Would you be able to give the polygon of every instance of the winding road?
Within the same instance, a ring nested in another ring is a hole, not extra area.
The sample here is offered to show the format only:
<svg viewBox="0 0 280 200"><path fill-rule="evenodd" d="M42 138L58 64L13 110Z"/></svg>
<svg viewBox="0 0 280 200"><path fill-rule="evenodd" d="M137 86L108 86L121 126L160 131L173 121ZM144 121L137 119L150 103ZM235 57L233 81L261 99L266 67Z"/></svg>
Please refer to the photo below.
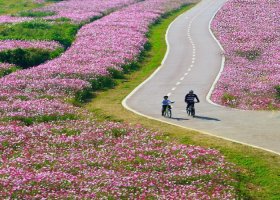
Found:
<svg viewBox="0 0 280 200"><path fill-rule="evenodd" d="M123 101L123 106L132 111L138 114L167 123L199 131L203 133L265 150L280 155L280 112L258 111L245 111L225 107L214 104L209 98L214 85L220 74L224 64L224 58L222 55L222 48L211 32L209 26L213 17L226 0L203 0L190 10L181 15L170 25L166 35L168 50L160 67L144 82L140 85L129 95ZM192 88L200 99L202 103L196 104L197 118L187 116L185 109L184 95ZM160 112L162 99L165 94L169 95L171 100L175 102L172 111L174 117L170 119L162 117Z"/></svg>

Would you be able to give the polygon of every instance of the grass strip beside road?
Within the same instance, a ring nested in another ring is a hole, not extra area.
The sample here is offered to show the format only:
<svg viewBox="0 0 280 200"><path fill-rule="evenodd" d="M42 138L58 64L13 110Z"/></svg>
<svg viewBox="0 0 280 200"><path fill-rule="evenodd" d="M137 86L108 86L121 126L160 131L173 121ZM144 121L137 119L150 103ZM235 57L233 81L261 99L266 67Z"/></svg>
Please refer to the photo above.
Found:
<svg viewBox="0 0 280 200"><path fill-rule="evenodd" d="M145 127L151 129L164 133L166 135L165 139L167 140L189 145L195 145L217 149L226 157L228 161L235 163L243 171L238 175L240 180L238 187L241 193L245 195L245 199L280 199L280 156L264 151L239 144L196 132L148 119L137 115L125 109L121 104L122 100L135 88L147 78L151 75L151 74L161 63L166 51L165 34L169 24L179 15L191 8L191 6L187 6L169 15L157 24L151 27L149 34L149 40L152 46L151 50L147 52L145 59L140 63L141 69L128 75L123 79L117 80L118 84L116 88L97 92L91 102L83 106L93 113L94 117L101 121L108 120L119 121L134 124L141 124Z"/></svg>

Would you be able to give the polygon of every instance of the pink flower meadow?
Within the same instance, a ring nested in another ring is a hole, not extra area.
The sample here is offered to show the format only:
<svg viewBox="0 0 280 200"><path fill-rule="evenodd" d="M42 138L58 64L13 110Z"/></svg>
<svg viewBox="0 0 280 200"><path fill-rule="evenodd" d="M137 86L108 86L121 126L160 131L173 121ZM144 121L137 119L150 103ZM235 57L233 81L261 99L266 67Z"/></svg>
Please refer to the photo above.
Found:
<svg viewBox="0 0 280 200"><path fill-rule="evenodd" d="M87 121L64 121L57 124L41 124L27 127L16 125L0 126L0 149L2 149L0 175L0 198L8 198L12 196L20 199L37 198L54 199L58 198L91 199L106 199L110 198L117 199L150 199L235 199L235 189L227 183L235 183L233 179L228 176L228 171L233 172L232 166L215 150L192 146L179 145L165 142L156 139L157 135L140 127L130 127L124 124L108 122L103 124Z"/></svg>
<svg viewBox="0 0 280 200"><path fill-rule="evenodd" d="M279 24L280 2L276 0L261 0L249 1L229 0L217 14L212 24L212 29L223 46L225 50L226 61L224 70L216 87L212 95L212 100L217 103L231 106L243 109L280 109L280 101L276 99L276 93L275 86L280 85L280 67L279 63L280 55L280 39Z"/></svg>
<svg viewBox="0 0 280 200"><path fill-rule="evenodd" d="M54 3L50 5L40 9L38 10L45 11L51 11L56 13L56 14L52 16L44 17L44 19L49 19L64 18L68 18L76 22L87 21L95 17L100 17L104 15L104 13L109 12L113 10L118 9L122 7L127 6L136 2L140 0L102 0L103 1L97 0L85 0L81 1L73 0L69 0L67 1L63 1L56 3Z"/></svg>
<svg viewBox="0 0 280 200"><path fill-rule="evenodd" d="M55 100L42 99L34 100L27 100L23 101L19 99L17 100L12 102L4 101L0 101L0 118L19 117L24 117L28 118L28 117L49 116L61 116L69 114L74 114L76 110L74 107L68 104Z"/></svg>
<svg viewBox="0 0 280 200"><path fill-rule="evenodd" d="M15 40L0 40L0 51L6 50L10 50L20 48L24 49L27 48L37 48L49 50L54 50L58 48L62 48L62 45L55 41L33 41Z"/></svg>
<svg viewBox="0 0 280 200"><path fill-rule="evenodd" d="M57 80L54 82L59 83L60 79L72 81L80 84L76 87L72 87L82 89L79 85L83 85L86 89L90 83L86 82L92 80L99 76L105 76L109 75L108 69L113 68L121 71L121 65L125 65L137 60L138 55L142 51L147 40L145 34L147 33L149 25L159 18L164 13L180 7L183 4L191 1L160 1L151 0L138 3L130 6L124 9L113 13L81 28L74 43L62 56L39 66L26 70L22 70L5 77L2 81L0 78L1 88L9 87L12 91L20 87L23 92L30 90L24 89L23 85L36 85L38 81L49 80ZM41 90L48 92L48 88ZM61 95L64 91L59 92Z"/></svg>
<svg viewBox="0 0 280 200"><path fill-rule="evenodd" d="M5 23L19 23L21 22L30 21L34 19L30 17L17 17L6 15L0 15L0 24Z"/></svg>

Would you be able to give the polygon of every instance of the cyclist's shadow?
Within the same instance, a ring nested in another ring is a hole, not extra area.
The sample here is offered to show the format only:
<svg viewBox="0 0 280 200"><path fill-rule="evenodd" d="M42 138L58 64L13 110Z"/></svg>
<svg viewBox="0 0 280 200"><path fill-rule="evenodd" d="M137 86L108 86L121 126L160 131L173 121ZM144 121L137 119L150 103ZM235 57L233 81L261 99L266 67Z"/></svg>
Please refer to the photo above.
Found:
<svg viewBox="0 0 280 200"><path fill-rule="evenodd" d="M216 118L207 117L203 116L195 115L195 118L205 120L219 121L222 121L220 119Z"/></svg>
<svg viewBox="0 0 280 200"><path fill-rule="evenodd" d="M189 120L188 118L184 118L176 117L172 117L169 119L173 119L178 121Z"/></svg>

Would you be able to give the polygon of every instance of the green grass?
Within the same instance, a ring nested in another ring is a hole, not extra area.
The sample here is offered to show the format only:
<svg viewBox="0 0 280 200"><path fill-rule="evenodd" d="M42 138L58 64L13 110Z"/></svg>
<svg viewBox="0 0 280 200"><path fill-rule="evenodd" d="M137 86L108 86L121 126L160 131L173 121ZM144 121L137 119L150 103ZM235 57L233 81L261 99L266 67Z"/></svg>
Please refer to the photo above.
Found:
<svg viewBox="0 0 280 200"><path fill-rule="evenodd" d="M278 86L275 86L276 94L276 98L279 99L280 99L280 85L276 85Z"/></svg>
<svg viewBox="0 0 280 200"><path fill-rule="evenodd" d="M30 10L36 8L42 7L44 5L42 4L34 3L34 1L32 0L0 0L0 15L9 14L15 14L19 12L22 12Z"/></svg>
<svg viewBox="0 0 280 200"><path fill-rule="evenodd" d="M162 123L157 121L148 119L137 115L124 109L121 104L122 100L136 87L142 82L159 66L166 52L165 35L168 26L177 16L191 7L186 7L174 13L152 27L149 34L149 39L151 46L151 50L147 52L145 59L140 64L140 70L126 75L125 79L117 79L118 85L113 89L96 92L95 97L91 102L83 106L93 113L93 117L101 121L106 120L110 120L138 124L140 123L144 126L153 130L159 131L165 134L167 140L174 141L179 143L196 145L218 149L225 156L228 161L235 163L242 173L236 175L239 180L238 186L239 192L245 196L244 199L261 199L259 200L269 199L273 200L280 199L280 156L275 155L268 152L246 146L210 136L197 132Z"/></svg>
<svg viewBox="0 0 280 200"><path fill-rule="evenodd" d="M42 17L51 16L55 14L55 12L49 12L51 11L46 12L42 11L25 11L21 12L15 16L28 17Z"/></svg>
<svg viewBox="0 0 280 200"><path fill-rule="evenodd" d="M21 40L52 40L60 42L65 48L69 47L74 40L77 32L79 30L80 26L80 25L68 23L69 22L53 23L49 23L45 21L39 20L34 20L34 21L19 23L11 25L12 24L4 24L0 25L0 40L14 39Z"/></svg>
<svg viewBox="0 0 280 200"><path fill-rule="evenodd" d="M1 70L0 68L0 78L5 76L16 71L20 69L19 67L15 66L13 67L12 67L8 69L3 69Z"/></svg>

